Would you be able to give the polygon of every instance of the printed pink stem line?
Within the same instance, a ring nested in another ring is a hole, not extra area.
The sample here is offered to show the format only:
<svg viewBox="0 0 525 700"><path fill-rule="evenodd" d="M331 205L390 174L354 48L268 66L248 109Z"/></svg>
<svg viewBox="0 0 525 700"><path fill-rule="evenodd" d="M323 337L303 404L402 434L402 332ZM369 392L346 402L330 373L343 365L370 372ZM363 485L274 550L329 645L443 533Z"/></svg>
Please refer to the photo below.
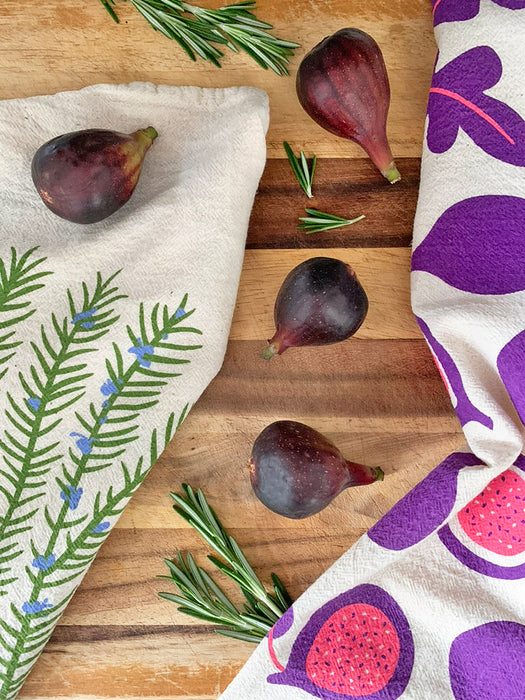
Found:
<svg viewBox="0 0 525 700"><path fill-rule="evenodd" d="M268 649L270 658L275 667L281 672L285 670L285 667L280 663L275 654L273 647L273 626L268 633Z"/></svg>
<svg viewBox="0 0 525 700"><path fill-rule="evenodd" d="M459 94L442 88L432 87L429 91L430 93L434 92L451 98L459 102L475 113L489 124L512 145L516 145L514 139L491 117L479 107Z"/></svg>
<svg viewBox="0 0 525 700"><path fill-rule="evenodd" d="M433 7L432 14L434 15L438 6L441 2L441 0L437 0Z"/></svg>

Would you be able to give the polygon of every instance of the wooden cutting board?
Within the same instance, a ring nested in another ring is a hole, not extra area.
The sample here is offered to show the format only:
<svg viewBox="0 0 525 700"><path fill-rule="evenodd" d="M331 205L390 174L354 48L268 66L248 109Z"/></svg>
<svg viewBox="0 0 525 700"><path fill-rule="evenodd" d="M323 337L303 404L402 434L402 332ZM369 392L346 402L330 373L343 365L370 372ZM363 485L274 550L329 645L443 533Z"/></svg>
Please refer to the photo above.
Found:
<svg viewBox="0 0 525 700"><path fill-rule="evenodd" d="M165 570L161 559L173 556L177 548L191 550L202 563L208 550L171 509L169 493L185 481L203 489L264 580L276 571L296 598L341 554L444 456L462 444L462 435L433 362L411 314L409 294L409 245L418 189L419 163L428 87L435 53L429 0L259 0L258 15L275 25L277 35L303 44L291 63L293 75L303 53L326 35L348 25L370 32L382 47L393 87L388 135L404 180L390 187L354 145L326 134L303 113L295 97L294 80L263 71L242 55L225 57L222 70L186 59L177 46L149 28L129 3L117 2L122 24L113 24L98 0L64 3L57 0L0 0L0 99L79 88L92 83L143 80L176 85L224 86L245 84L265 88L270 95L271 123L268 135L268 162L253 209L239 294L225 364L125 512L88 573L21 693L23 699L64 698L216 699L252 652L253 646L215 635L210 627L177 613L174 605L156 596L167 584L154 578ZM383 466L386 482L344 493L327 510L305 521L289 521L269 513L252 497L245 465L254 439L263 426L279 418L299 419L328 434L352 460ZM257 356L271 332L274 297L285 275L297 263L319 253L344 259L354 267L370 297L370 312L364 325L352 341L322 349L293 350L267 364ZM308 204L343 216L365 214L367 219L343 231L306 236L296 230L297 218ZM314 200L308 201L297 186L282 151L282 140L319 157Z"/></svg>

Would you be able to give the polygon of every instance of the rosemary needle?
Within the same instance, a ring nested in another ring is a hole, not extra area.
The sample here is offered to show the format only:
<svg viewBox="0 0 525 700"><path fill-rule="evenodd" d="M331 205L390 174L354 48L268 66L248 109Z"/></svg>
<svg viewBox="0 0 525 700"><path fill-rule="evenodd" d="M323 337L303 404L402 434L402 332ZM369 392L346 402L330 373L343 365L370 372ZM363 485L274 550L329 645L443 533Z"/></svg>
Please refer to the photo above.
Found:
<svg viewBox="0 0 525 700"><path fill-rule="evenodd" d="M312 186L317 160L317 156L313 155L311 167L309 167L305 154L301 151L298 158L294 153L288 142L283 142L284 148L293 172L299 184L305 193L310 198L312 198Z"/></svg>
<svg viewBox="0 0 525 700"><path fill-rule="evenodd" d="M228 535L217 515L209 505L202 491L194 491L188 484L182 484L183 494L170 493L175 503L174 510L199 533L221 558L209 554L208 559L221 571L237 583L245 599L242 609L235 605L207 572L196 564L191 554L184 555L179 552L174 560L165 560L170 575L159 577L171 581L179 589L179 594L162 592L158 595L177 604L180 612L216 624L218 633L246 641L259 642L290 606L292 601L277 574L272 574L273 592L267 592L234 538Z"/></svg>
<svg viewBox="0 0 525 700"><path fill-rule="evenodd" d="M170 39L175 40L194 62L199 57L220 67L220 59L225 55L217 45L235 52L242 50L265 69L269 68L279 75L288 75L287 64L299 44L277 38L270 33L272 25L257 18L254 13L256 5L254 0L247 0L224 6L214 10L191 4L182 0L129 0L132 5L148 22L155 29ZM100 0L112 18L117 22L119 21L115 8L117 0Z"/></svg>
<svg viewBox="0 0 525 700"><path fill-rule="evenodd" d="M307 217L298 217L302 224L298 226L298 229L304 230L306 234L310 234L351 225L365 218L364 214L353 219L348 219L314 209L304 209L308 215Z"/></svg>

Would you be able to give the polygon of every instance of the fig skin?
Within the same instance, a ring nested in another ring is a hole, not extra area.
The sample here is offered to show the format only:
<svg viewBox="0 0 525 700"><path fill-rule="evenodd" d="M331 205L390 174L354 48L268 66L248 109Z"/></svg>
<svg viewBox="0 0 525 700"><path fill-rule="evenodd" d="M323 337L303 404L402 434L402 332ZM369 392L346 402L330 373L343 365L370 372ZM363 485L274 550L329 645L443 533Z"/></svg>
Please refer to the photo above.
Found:
<svg viewBox="0 0 525 700"><path fill-rule="evenodd" d="M294 268L285 278L276 298L274 310L275 333L262 353L262 357L267 360L291 347L327 345L340 342L352 336L362 324L368 311L368 299L364 290L351 267L340 260L324 257L309 258Z"/></svg>
<svg viewBox="0 0 525 700"><path fill-rule="evenodd" d="M310 117L329 132L357 143L363 148L386 179L392 184L399 181L401 177L393 159L386 133L386 123L390 100L390 87L386 68L381 50L373 38L359 29L345 28L325 38L304 57L298 70L296 81L296 90L300 103Z"/></svg>
<svg viewBox="0 0 525 700"><path fill-rule="evenodd" d="M384 478L384 472L378 467L370 467L346 460L336 446L322 434L304 424L293 421L284 420L272 423L263 430L254 442L249 463L250 478L253 490L258 499L273 512L292 519L306 518L324 509L336 496L349 487L373 483Z"/></svg>
<svg viewBox="0 0 525 700"><path fill-rule="evenodd" d="M68 133L54 138L42 145L35 153L32 163L32 178L39 195L48 208L60 217L78 224L89 224L103 220L115 212L129 200L138 181L144 157L157 135L154 127L148 127L128 135L108 130L92 129Z"/></svg>

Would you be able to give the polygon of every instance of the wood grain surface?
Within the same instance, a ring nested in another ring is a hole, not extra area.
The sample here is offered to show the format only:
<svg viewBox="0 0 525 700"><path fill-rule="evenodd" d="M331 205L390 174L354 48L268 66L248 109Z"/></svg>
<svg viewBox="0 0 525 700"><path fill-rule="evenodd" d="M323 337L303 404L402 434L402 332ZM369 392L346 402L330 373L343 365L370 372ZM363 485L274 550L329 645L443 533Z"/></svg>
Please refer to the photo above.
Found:
<svg viewBox="0 0 525 700"><path fill-rule="evenodd" d="M0 0L0 99L74 89L97 82L128 82L136 80L205 86L254 85L268 90L271 109L267 164L252 213L240 289L224 365L132 501L98 555L21 693L23 700L134 698L144 700L212 700L223 690L251 653L252 646L217 636L210 627L179 614L173 605L155 595L165 586L155 576L163 572L162 558L190 548L203 563L207 552L199 538L171 509L169 494L185 480L202 487L263 578L276 570L295 598L445 455L462 444L462 435L443 386L410 310L409 284L410 240L419 182L419 162L428 88L435 51L428 0L259 0L258 16L274 23L276 34L303 44L291 63L291 78L280 78L259 68L242 55L225 57L222 69L188 60L175 45L150 29L129 3L116 3L122 22L114 25L98 0L64 3L57 0ZM357 146L327 134L302 113L295 96L293 75L303 53L323 37L344 26L355 26L370 32L383 48L393 90L388 135L404 180L392 187L382 180ZM304 421L331 437L349 458L384 467L386 482L342 494L330 508L305 521L287 521L268 512L252 497L245 467L252 442L263 426L281 417ZM330 348L293 350L267 364L257 356L271 330L274 297L285 275L295 264L314 255L333 255L353 265L370 298L370 315L354 339ZM347 216L365 214L364 221L344 230L307 236L297 231L297 219L309 205ZM308 200L296 185L281 148L285 138L296 148L320 156L313 200Z"/></svg>

